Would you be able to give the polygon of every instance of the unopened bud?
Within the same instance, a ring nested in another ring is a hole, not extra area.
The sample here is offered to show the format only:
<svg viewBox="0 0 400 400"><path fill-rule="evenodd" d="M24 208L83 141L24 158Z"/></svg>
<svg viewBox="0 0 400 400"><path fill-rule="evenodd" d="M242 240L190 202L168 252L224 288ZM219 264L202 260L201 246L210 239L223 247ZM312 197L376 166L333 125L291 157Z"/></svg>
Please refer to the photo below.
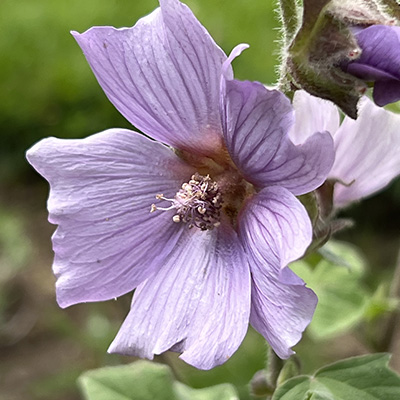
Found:
<svg viewBox="0 0 400 400"><path fill-rule="evenodd" d="M302 25L288 49L285 59L286 63L287 78L295 89L303 89L311 94L334 102L348 115L353 118L357 117L357 102L368 87L363 77L348 73L345 66L358 59L362 54L356 35L357 31L372 25L392 25L394 18L386 8L378 7L375 2L364 0L304 0L304 12Z"/></svg>

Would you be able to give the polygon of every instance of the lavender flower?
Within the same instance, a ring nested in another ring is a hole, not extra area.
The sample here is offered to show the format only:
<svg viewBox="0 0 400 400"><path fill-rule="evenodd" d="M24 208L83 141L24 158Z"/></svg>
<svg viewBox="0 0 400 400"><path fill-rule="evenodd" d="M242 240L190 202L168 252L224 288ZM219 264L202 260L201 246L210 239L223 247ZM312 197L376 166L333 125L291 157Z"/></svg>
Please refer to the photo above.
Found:
<svg viewBox="0 0 400 400"><path fill-rule="evenodd" d="M201 369L208 369L224 362L235 352L245 335L249 321L268 341L280 357L287 358L311 319L317 302L316 295L285 265L301 256L311 241L311 224L304 208L295 196L311 191L323 183L333 163L333 144L329 133L316 133L299 147L289 141L288 132L293 123L293 111L289 100L280 92L267 90L260 83L234 80L230 63L247 45L237 46L228 59L187 7L177 0L160 0L161 7L142 19L132 28L93 27L83 34L73 33L108 98L131 123L155 140L151 140L135 132L121 129L110 129L81 140L44 139L27 152L28 161L50 182L49 221L59 225L53 237L55 256L53 268L57 278L57 300L62 308L80 302L109 300L136 289L130 311L109 351L149 358L168 350L180 352L183 360Z"/></svg>
<svg viewBox="0 0 400 400"><path fill-rule="evenodd" d="M333 201L335 208L343 208L356 201L371 195L387 186L394 178L400 175L400 115L388 111L377 106L365 96L360 103L359 117L356 121L346 116L341 124L338 108L332 103L310 95L304 91L297 91L294 98L294 105L296 116L296 122L291 132L290 136L295 143L302 142L316 130L325 130L330 131L334 139L336 156L334 164L329 174L329 178L339 181L335 184Z"/></svg>
<svg viewBox="0 0 400 400"><path fill-rule="evenodd" d="M395 102L400 100L400 27L394 26L374 25L364 29L357 29L355 35L358 44L362 51L360 57L344 66L345 71L367 82L374 82L373 97L375 103L380 106Z"/></svg>

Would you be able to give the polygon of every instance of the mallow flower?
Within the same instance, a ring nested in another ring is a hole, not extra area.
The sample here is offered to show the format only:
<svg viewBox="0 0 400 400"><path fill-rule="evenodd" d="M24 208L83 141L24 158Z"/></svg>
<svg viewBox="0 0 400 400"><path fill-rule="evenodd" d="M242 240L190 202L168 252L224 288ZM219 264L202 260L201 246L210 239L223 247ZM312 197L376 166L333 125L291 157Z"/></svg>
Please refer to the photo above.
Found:
<svg viewBox="0 0 400 400"><path fill-rule="evenodd" d="M358 119L354 120L346 116L341 123L338 108L331 102L312 96L304 91L296 91L293 101L295 112L295 124L290 132L290 136L294 143L302 143L317 130L325 130L331 133L334 141L336 157L328 178L335 182L333 194L333 205L335 209L343 208L375 193L387 186L393 179L400 175L400 115L391 112L377 106L365 96L361 99Z"/></svg>
<svg viewBox="0 0 400 400"><path fill-rule="evenodd" d="M349 63L344 64L343 69L348 73L367 82L373 82L373 98L375 103L380 106L395 102L400 100L400 27L396 26L377 25L373 25L365 29L355 28L355 36L357 43L361 49L361 53L359 57Z"/></svg>
<svg viewBox="0 0 400 400"><path fill-rule="evenodd" d="M73 32L101 86L112 103L130 122L149 137L124 129L110 129L81 140L47 138L34 145L27 153L28 160L50 183L48 206L50 222L58 225L53 237L57 300L61 307L83 302L101 301L115 298L135 289L130 312L108 351L149 358L169 350L180 352L183 360L201 369L208 369L224 362L234 353L244 338L249 323L263 335L280 357L287 358L311 319L317 302L315 295L286 265L302 256L312 239L312 227L306 211L296 196L311 191L323 183L333 163L333 142L328 132L316 133L298 147L290 141L288 133L294 121L293 109L288 99L280 92L267 90L261 83L234 80L230 63L247 45L238 45L228 59L188 8L177 0L160 0L160 7L130 28L94 27L82 34Z"/></svg>

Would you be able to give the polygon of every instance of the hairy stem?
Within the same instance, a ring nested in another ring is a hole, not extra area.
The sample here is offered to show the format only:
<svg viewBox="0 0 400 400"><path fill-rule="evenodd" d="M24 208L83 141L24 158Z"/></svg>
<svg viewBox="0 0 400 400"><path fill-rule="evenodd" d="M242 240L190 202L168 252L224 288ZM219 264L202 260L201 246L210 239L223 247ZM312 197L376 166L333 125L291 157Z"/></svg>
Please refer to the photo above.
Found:
<svg viewBox="0 0 400 400"><path fill-rule="evenodd" d="M282 26L283 45L286 49L290 45L297 31L299 24L299 8L296 0L279 0L278 9Z"/></svg>
<svg viewBox="0 0 400 400"><path fill-rule="evenodd" d="M250 390L253 397L257 398L261 398L264 400L270 400L275 390L278 385L278 378L284 364L284 361L279 358L272 349L270 345L266 342L267 348L267 359L265 369L258 371L253 377L250 383Z"/></svg>
<svg viewBox="0 0 400 400"><path fill-rule="evenodd" d="M268 348L268 356L266 369L267 373L267 381L271 387L276 388L278 378L284 364L284 361L277 356L270 346Z"/></svg>
<svg viewBox="0 0 400 400"><path fill-rule="evenodd" d="M281 25L281 53L280 60L278 88L289 97L292 98L293 94L290 82L292 82L287 68L287 60L289 47L295 37L299 27L299 22L300 9L296 0L279 0L277 11Z"/></svg>

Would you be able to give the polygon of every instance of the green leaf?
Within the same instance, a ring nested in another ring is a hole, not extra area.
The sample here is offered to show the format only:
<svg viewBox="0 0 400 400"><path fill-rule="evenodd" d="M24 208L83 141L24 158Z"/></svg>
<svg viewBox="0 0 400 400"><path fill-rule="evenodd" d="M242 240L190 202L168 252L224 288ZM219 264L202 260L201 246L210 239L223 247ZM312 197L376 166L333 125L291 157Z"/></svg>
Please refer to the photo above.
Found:
<svg viewBox="0 0 400 400"><path fill-rule="evenodd" d="M394 102L396 103L391 103L385 106L384 108L390 111L398 114L399 112L400 114L400 102Z"/></svg>
<svg viewBox="0 0 400 400"><path fill-rule="evenodd" d="M383 284L381 284L370 298L366 308L364 317L366 321L371 322L375 320L383 315L394 311L398 308L400 303L399 299L390 297L389 294L389 289Z"/></svg>
<svg viewBox="0 0 400 400"><path fill-rule="evenodd" d="M391 356L387 354L374 354L363 356L355 357L340 361L324 367L320 369L312 376L300 376L287 381L277 389L273 396L272 400L396 400L400 399L400 376L388 368L388 363Z"/></svg>
<svg viewBox="0 0 400 400"><path fill-rule="evenodd" d="M30 256L32 251L32 245L25 231L24 226L23 219L16 214L7 209L0 208L0 218L1 222L0 229L0 287L3 285L7 285L10 279L20 270L26 266L26 263Z"/></svg>
<svg viewBox="0 0 400 400"><path fill-rule="evenodd" d="M347 267L351 272L357 276L362 276L365 271L365 265L366 263L364 258L356 247L348 243L339 241L331 240L322 247L322 252L326 258L331 264L339 266Z"/></svg>
<svg viewBox="0 0 400 400"><path fill-rule="evenodd" d="M201 389L194 389L175 381L168 366L147 361L138 361L133 364L113 367L108 367L86 372L79 379L79 385L86 400L239 400L234 387L229 384L223 384Z"/></svg>
<svg viewBox="0 0 400 400"><path fill-rule="evenodd" d="M299 375L300 373L301 367L299 359L295 357L292 357L286 361L283 366L280 372L276 383L277 383L278 386L289 379L290 379Z"/></svg>
<svg viewBox="0 0 400 400"><path fill-rule="evenodd" d="M187 386L179 382L175 382L175 389L177 396L178 400L240 400L233 386L229 384L222 384L214 386L201 389L194 389Z"/></svg>
<svg viewBox="0 0 400 400"><path fill-rule="evenodd" d="M177 400L179 399L175 394L173 386L173 378L168 366L144 361L138 361L132 364L114 367L108 367L86 372L79 379L80 386L86 400Z"/></svg>
<svg viewBox="0 0 400 400"><path fill-rule="evenodd" d="M322 260L312 269L304 260L291 264L293 271L298 274L317 295L319 300L313 319L308 329L308 333L316 339L325 339L347 331L363 319L370 295L361 284L361 279L364 273L365 265L364 260L354 247L344 243L331 241L323 247L326 258Z"/></svg>

